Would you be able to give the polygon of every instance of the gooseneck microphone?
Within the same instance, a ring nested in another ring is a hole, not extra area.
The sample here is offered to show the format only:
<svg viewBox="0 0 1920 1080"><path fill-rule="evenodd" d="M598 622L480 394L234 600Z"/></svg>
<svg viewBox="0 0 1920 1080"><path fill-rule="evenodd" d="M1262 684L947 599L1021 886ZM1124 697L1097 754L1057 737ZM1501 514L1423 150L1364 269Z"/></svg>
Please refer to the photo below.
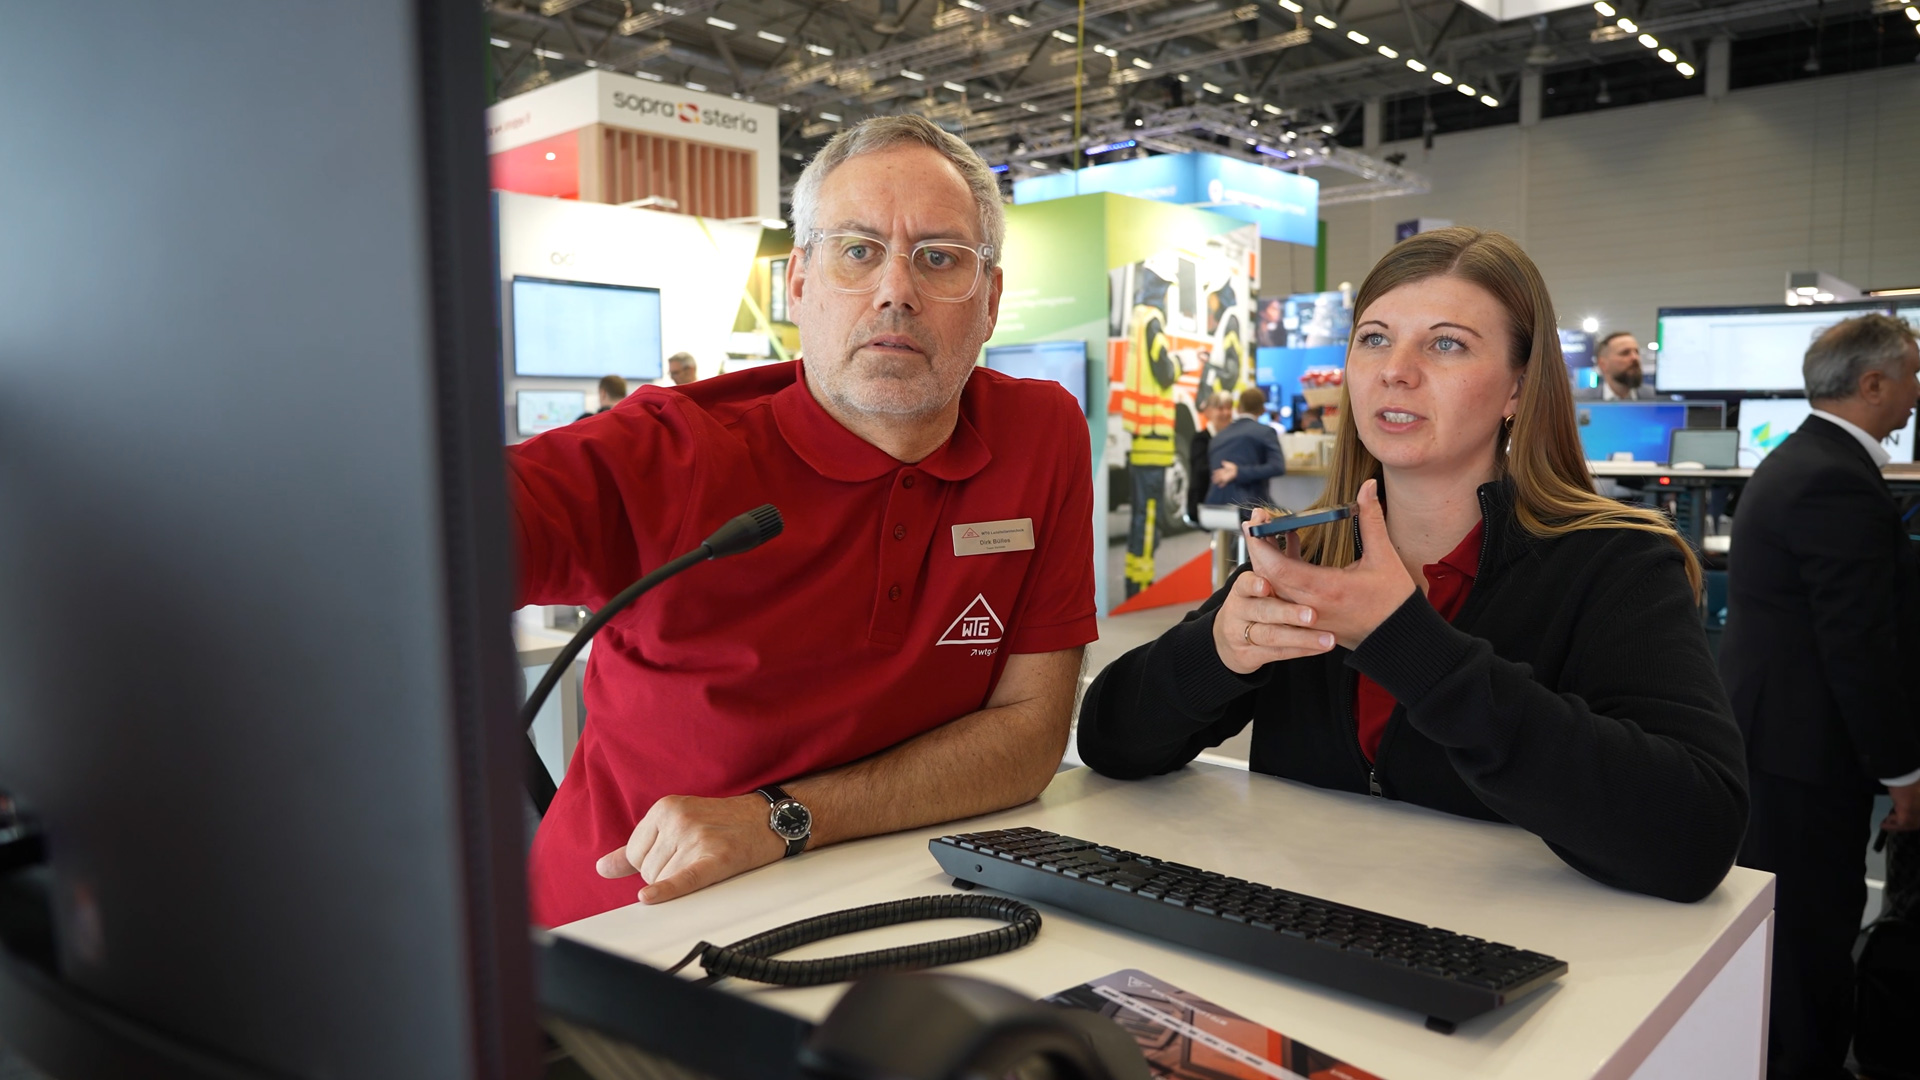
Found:
<svg viewBox="0 0 1920 1080"><path fill-rule="evenodd" d="M599 608L559 653L520 710L521 725L529 730L536 715L568 666L598 630L642 594L697 563L744 553L781 534L784 522L779 511L769 503L728 520L697 547L645 575ZM530 730L525 782L529 793L542 816L547 810L558 788L532 744Z"/></svg>

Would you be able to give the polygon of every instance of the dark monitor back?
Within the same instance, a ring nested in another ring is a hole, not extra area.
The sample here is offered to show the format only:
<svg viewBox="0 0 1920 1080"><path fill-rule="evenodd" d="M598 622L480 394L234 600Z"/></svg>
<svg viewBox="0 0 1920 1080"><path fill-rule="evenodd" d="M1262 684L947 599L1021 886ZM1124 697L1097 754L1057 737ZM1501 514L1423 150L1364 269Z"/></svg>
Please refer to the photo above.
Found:
<svg viewBox="0 0 1920 1080"><path fill-rule="evenodd" d="M485 31L473 0L344 0L327 4L114 1L18 5L7 13L11 57L0 69L0 192L0 567L0 787L45 830L60 990L142 1032L259 1074L375 1078L526 1076L533 1067L508 591L483 134ZM80 1022L28 1029L0 1015L0 1038L58 1075L176 1075L109 1064Z"/></svg>

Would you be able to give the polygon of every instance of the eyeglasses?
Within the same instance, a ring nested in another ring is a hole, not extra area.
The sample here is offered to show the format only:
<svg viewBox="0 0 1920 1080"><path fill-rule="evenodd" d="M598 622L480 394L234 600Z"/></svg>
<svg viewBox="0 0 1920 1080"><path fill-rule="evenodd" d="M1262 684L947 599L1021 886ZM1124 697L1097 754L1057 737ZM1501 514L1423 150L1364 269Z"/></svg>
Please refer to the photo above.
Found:
<svg viewBox="0 0 1920 1080"><path fill-rule="evenodd" d="M805 245L811 267L830 289L855 295L877 290L894 255L908 259L912 280L922 296L935 301L958 302L970 299L976 293L984 266L990 265L994 254L992 245L971 246L950 240L929 240L916 243L909 252L893 252L883 240L855 233L831 233L815 229Z"/></svg>

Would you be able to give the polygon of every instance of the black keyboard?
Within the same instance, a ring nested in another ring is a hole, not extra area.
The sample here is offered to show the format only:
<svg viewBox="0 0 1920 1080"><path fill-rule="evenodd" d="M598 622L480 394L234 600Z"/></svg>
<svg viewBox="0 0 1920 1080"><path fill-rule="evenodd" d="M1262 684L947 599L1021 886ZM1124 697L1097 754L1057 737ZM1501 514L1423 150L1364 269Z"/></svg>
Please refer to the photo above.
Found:
<svg viewBox="0 0 1920 1080"><path fill-rule="evenodd" d="M1019 828L941 837L929 843L935 859L955 880L1046 903L1130 930L1427 1015L1429 1028L1450 1033L1456 1024L1519 999L1567 972L1568 964L1553 957L1140 854L1033 828Z"/></svg>

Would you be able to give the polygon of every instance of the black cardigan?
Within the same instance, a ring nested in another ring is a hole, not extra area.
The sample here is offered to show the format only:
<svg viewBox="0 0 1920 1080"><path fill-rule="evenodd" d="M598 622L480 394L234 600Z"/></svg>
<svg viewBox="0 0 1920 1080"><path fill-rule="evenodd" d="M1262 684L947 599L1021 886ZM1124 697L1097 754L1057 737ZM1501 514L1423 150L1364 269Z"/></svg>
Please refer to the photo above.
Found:
<svg viewBox="0 0 1920 1080"><path fill-rule="evenodd" d="M1545 540L1527 534L1514 519L1509 485L1496 481L1479 489L1485 529L1479 572L1464 607L1449 625L1418 591L1355 649L1271 664L1244 677L1220 663L1211 627L1232 581L1180 624L1115 661L1090 685L1079 718L1078 753L1104 776L1135 778L1172 771L1254 722L1250 766L1257 771L1334 789L1382 795L1469 817L1511 822L1538 834L1569 865L1604 884L1688 902L1709 895L1731 867L1745 831L1747 799L1742 741L1711 658L1680 553L1662 536L1627 529L1585 530ZM1371 769L1358 745L1353 703L1358 673L1364 672L1397 700Z"/></svg>

